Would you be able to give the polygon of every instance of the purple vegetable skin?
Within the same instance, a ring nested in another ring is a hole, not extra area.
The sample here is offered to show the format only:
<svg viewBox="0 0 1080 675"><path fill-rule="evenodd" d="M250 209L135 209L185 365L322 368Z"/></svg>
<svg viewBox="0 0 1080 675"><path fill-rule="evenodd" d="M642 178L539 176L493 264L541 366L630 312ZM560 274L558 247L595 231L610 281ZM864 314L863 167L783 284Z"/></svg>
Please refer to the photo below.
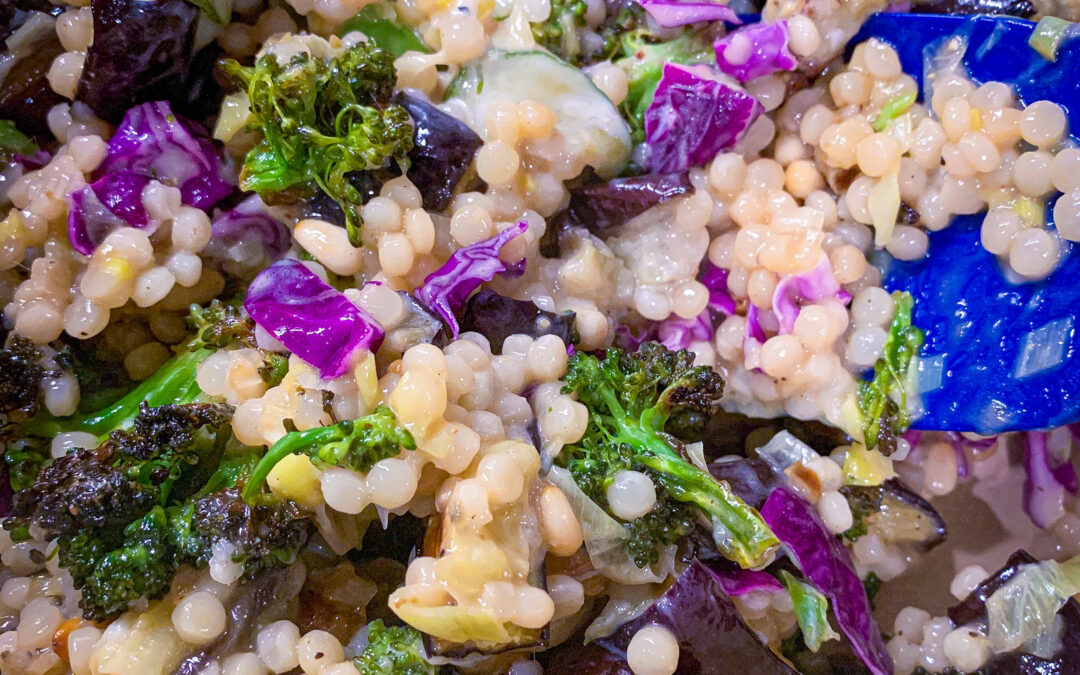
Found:
<svg viewBox="0 0 1080 675"><path fill-rule="evenodd" d="M699 22L723 21L734 24L741 23L735 12L726 5L715 2L696 0L679 1L675 0L636 0L659 25L666 28L677 27Z"/></svg>
<svg viewBox="0 0 1080 675"><path fill-rule="evenodd" d="M87 50L78 90L78 99L91 107L97 115L113 123L117 122L132 105L146 101L162 99L182 100L187 91L188 73L193 57L200 12L194 4L181 0L160 0L156 2L141 0L95 0L91 3L94 40Z"/></svg>
<svg viewBox="0 0 1080 675"><path fill-rule="evenodd" d="M691 192L693 187L686 172L665 174L655 174L612 179L604 182L577 188L571 191L568 211L574 222L601 236L606 230L624 224L652 207Z"/></svg>
<svg viewBox="0 0 1080 675"><path fill-rule="evenodd" d="M612 636L599 639L587 645L567 645L557 650L545 666L547 672L583 675L628 675L632 673L625 660L625 651L634 633L648 625L661 625L678 639L680 648L677 675L758 675L791 674L795 672L757 640L756 635L743 621L725 592L720 577L699 561L693 561L675 583L640 616L619 628Z"/></svg>
<svg viewBox="0 0 1080 675"><path fill-rule="evenodd" d="M661 321L656 327L656 339L668 349L676 351L683 349L689 349L693 343L712 340L713 330L710 311L706 310L693 319L684 319L673 317Z"/></svg>
<svg viewBox="0 0 1080 675"><path fill-rule="evenodd" d="M805 273L786 277L777 284L772 298L773 310L777 317L781 333L791 333L802 306L806 303L818 301L828 298L835 298L847 305L852 296L837 283L832 273L831 267L827 259L823 259L813 270Z"/></svg>
<svg viewBox="0 0 1080 675"><path fill-rule="evenodd" d="M840 628L851 642L856 653L873 675L888 675L893 672L892 663L871 610L865 590L852 564L848 551L824 525L813 508L788 488L782 486L771 493L761 509L760 513L773 532L785 545L788 552L810 582L828 598Z"/></svg>
<svg viewBox="0 0 1080 675"><path fill-rule="evenodd" d="M352 357L361 348L374 352L378 349L384 336L382 328L376 321L348 300L345 295L330 286L301 262L293 259L286 259L266 268L255 277L247 291L243 306L255 322L281 342L289 350L319 370L322 377L328 379L340 376L349 368Z"/></svg>
<svg viewBox="0 0 1080 675"><path fill-rule="evenodd" d="M790 32L786 21L782 20L770 24L762 22L746 26L730 33L716 41L714 46L719 69L742 83L780 71L794 71L798 65L798 61L789 49Z"/></svg>
<svg viewBox="0 0 1080 675"><path fill-rule="evenodd" d="M1059 458L1049 451L1049 432L1027 432L1024 436L1025 441L1024 458L1025 480L1023 486L1023 507L1034 524L1041 528L1050 527L1064 512L1065 492L1075 495L1080 487L1075 469L1069 461Z"/></svg>
<svg viewBox="0 0 1080 675"><path fill-rule="evenodd" d="M685 65L666 63L652 102L644 113L644 125L646 138L644 164L650 171L675 172L708 162L718 153L735 145L762 112L762 106L735 82L715 68L707 65Z"/></svg>
<svg viewBox="0 0 1080 675"><path fill-rule="evenodd" d="M492 279L497 274L506 271L510 266L499 259L499 255L504 246L511 240L528 229L528 222L522 221L503 230L490 239L461 248L453 252L445 264L426 278L423 285L413 293L418 301L433 313L442 318L455 339L460 331L457 315L464 307L470 296L481 284Z"/></svg>

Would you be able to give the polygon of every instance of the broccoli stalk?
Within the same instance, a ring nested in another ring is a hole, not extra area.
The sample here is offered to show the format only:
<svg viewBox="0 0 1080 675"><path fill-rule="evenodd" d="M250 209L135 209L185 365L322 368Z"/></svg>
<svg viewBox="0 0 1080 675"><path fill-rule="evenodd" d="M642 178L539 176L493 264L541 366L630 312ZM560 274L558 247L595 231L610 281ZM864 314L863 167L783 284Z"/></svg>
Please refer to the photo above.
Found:
<svg viewBox="0 0 1080 675"><path fill-rule="evenodd" d="M276 442L259 461L243 491L244 499L250 501L257 496L263 483L275 465L289 455L302 452L307 454L315 461L324 465L338 466L365 473L379 460L396 456L403 449L415 450L416 444L410 433L398 425L394 413L387 406L380 406L369 415L354 421L350 420L340 422L333 425L288 433Z"/></svg>
<svg viewBox="0 0 1080 675"><path fill-rule="evenodd" d="M582 489L599 504L606 504L605 492L619 470L630 469L646 472L671 500L692 506L711 523L714 541L724 555L744 567L759 567L769 562L772 553L780 544L756 511L740 499L723 483L679 455L679 441L664 431L670 418L705 415L717 409L723 385L719 375L706 366L693 367L693 354L687 351L673 352L649 342L633 355L611 348L602 360L585 353L574 354L569 363L564 393L573 393L589 409L589 424L583 440L564 448L557 461L566 467ZM651 529L634 533L648 538L654 534ZM642 542L633 542L640 551Z"/></svg>
<svg viewBox="0 0 1080 675"><path fill-rule="evenodd" d="M374 620L367 627L368 645L354 658L354 665L361 675L434 675L438 670L427 661L423 651L421 634L416 630L407 626L385 626L382 620Z"/></svg>
<svg viewBox="0 0 1080 675"><path fill-rule="evenodd" d="M49 438L61 433L71 431L85 431L104 439L111 431L129 426L139 413L142 404L152 407L174 404L193 403L201 393L195 379L198 366L212 352L202 349L180 353L168 361L149 378L116 402L98 411L59 419L49 415L38 415L19 428L23 435Z"/></svg>

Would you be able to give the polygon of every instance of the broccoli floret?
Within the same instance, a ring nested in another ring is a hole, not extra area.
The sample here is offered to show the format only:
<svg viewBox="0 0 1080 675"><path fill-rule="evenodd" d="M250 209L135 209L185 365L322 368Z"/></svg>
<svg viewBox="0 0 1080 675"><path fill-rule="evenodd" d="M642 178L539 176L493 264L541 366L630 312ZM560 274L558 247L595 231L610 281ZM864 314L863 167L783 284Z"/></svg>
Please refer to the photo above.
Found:
<svg viewBox="0 0 1080 675"><path fill-rule="evenodd" d="M435 675L437 668L428 662L423 651L421 634L416 630L407 626L394 626L388 627L379 619L368 624L367 632L368 644L354 660L354 664L361 675Z"/></svg>
<svg viewBox="0 0 1080 675"><path fill-rule="evenodd" d="M106 443L95 449L82 449L54 460L44 467L33 483L20 489L13 500L12 516L17 519L32 521L49 533L74 535L84 528L120 529L147 512L159 501L160 491L157 487L129 477L118 461L116 446Z"/></svg>
<svg viewBox="0 0 1080 675"><path fill-rule="evenodd" d="M673 499L661 488L657 495L657 502L649 512L626 524L631 534L625 545L628 552L639 567L644 567L657 563L659 559L660 548L675 544L694 531L697 525L696 515L693 506Z"/></svg>
<svg viewBox="0 0 1080 675"><path fill-rule="evenodd" d="M262 458L244 489L244 498L250 501L256 496L267 476L275 465L290 454L305 453L318 463L346 468L365 473L379 460L396 456L402 449L415 450L415 441L408 431L399 426L392 410L385 406L380 406L369 415L357 420L343 421L333 425L288 433L273 445Z"/></svg>
<svg viewBox="0 0 1080 675"><path fill-rule="evenodd" d="M76 587L81 590L80 604L86 617L93 620L107 619L124 611L141 598L154 599L163 595L168 591L177 568L177 561L170 543L168 520L162 507L156 505L144 516L128 525L119 537L108 531L95 533L88 531L69 537L61 537L58 542L59 563L69 570Z"/></svg>
<svg viewBox="0 0 1080 675"><path fill-rule="evenodd" d="M885 456L890 455L896 450L896 439L906 431L911 422L906 389L908 374L913 358L917 355L923 344L924 332L912 324L913 298L908 292L893 292L895 312L882 355L875 364L873 380L859 382L857 390L858 406L863 418L865 446L870 449L877 447Z"/></svg>
<svg viewBox="0 0 1080 675"><path fill-rule="evenodd" d="M11 518L4 522L9 530L33 523L58 540L59 562L70 571L75 587L82 590L80 605L89 618L100 619L119 614L140 598L154 598L166 593L177 567L184 559L168 512L206 484L213 484L224 450L231 407L221 404L164 405L152 409L144 404L129 431L114 431L106 442L92 450L82 449L46 464L33 483L14 496Z"/></svg>
<svg viewBox="0 0 1080 675"><path fill-rule="evenodd" d="M13 491L23 490L32 485L37 478L41 470L50 459L49 443L41 439L24 439L9 446L4 450L3 459L7 467L9 483Z"/></svg>
<svg viewBox="0 0 1080 675"><path fill-rule="evenodd" d="M309 538L313 528L310 517L292 502L266 494L259 494L252 505L241 498L241 489L248 480L259 460L257 453L242 453L225 459L200 492L169 512L172 538L181 559L196 566L202 566L209 562L215 544L225 539L234 547L233 561L244 564L244 578L251 579L261 571L291 564Z"/></svg>
<svg viewBox="0 0 1080 675"><path fill-rule="evenodd" d="M48 371L40 364L41 352L28 340L20 336L13 336L6 348L0 350L0 426L15 416L29 418L36 413L40 396L40 385Z"/></svg>
<svg viewBox="0 0 1080 675"><path fill-rule="evenodd" d="M684 459L680 452L680 442L664 430L669 419L710 414L718 410L723 384L719 374L706 366L693 367L694 355L688 351L673 352L655 343L646 343L633 355L619 349L609 349L603 359L584 353L575 354L569 361L563 392L574 394L589 410L589 425L582 440L563 449L556 461L567 469L586 494L603 507L607 504L606 490L619 470L630 469L646 472L670 500L688 505L712 525L713 537L722 554L744 567L758 567L766 563L779 542L757 512L732 493L728 485ZM662 546L668 531L656 528L642 528L635 532L645 540L634 540L631 545L641 559L641 550Z"/></svg>
<svg viewBox="0 0 1080 675"><path fill-rule="evenodd" d="M309 196L318 188L335 200L344 211L351 241L359 246L359 210L364 196L351 180L357 172L389 171L394 163L403 172L407 167L407 154L413 143L412 119L403 106L389 103L396 77L392 55L367 40L330 59L316 58L305 52L295 55L283 66L272 53L264 55L250 68L230 59L221 61L222 68L237 86L247 90L254 121L252 125L263 137L247 155L240 175L240 186L269 198L274 193L292 192L294 196Z"/></svg>

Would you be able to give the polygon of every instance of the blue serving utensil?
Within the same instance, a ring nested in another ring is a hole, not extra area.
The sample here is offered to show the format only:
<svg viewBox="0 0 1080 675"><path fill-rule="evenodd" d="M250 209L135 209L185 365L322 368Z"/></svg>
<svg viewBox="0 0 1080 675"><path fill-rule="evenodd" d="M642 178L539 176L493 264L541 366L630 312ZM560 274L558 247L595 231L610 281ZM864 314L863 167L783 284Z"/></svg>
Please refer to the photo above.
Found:
<svg viewBox="0 0 1080 675"><path fill-rule="evenodd" d="M955 217L949 227L929 234L929 252L922 261L899 262L886 255L881 259L885 289L911 292L915 300L913 321L927 333L922 355L917 361L915 381L922 415L911 425L916 429L966 431L988 434L1019 430L1045 429L1080 420L1080 246L1064 242L1062 260L1052 275L1038 282L1016 283L1007 278L998 260L980 245L981 214ZM1012 85L1020 101L1052 100L1065 108L1074 139L1080 130L1080 39L1064 42L1052 63L1027 45L1035 23L1010 17L886 14L872 15L848 48L873 36L890 44L898 51L904 71L922 84L924 56L954 34L965 34L968 42L962 62L974 82L999 81ZM1052 223L1052 198L1046 219Z"/></svg>

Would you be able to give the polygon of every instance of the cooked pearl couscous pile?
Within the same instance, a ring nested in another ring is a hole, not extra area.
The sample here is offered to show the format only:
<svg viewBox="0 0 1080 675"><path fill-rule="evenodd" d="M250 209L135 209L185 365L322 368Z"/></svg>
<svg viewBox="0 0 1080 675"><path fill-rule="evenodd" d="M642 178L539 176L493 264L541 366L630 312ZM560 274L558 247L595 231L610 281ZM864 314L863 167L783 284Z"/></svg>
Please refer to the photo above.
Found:
<svg viewBox="0 0 1080 675"><path fill-rule="evenodd" d="M1006 433L921 425L920 351L944 325L922 326L924 298L902 290L890 269L930 259L938 232L976 219L971 251L1014 288L1045 288L1068 263L1080 238L1080 154L1067 103L1025 99L1015 83L975 79L965 65L970 28L925 46L921 72L905 68L896 35L852 39L875 12L999 13L1000 3L883 0L682 2L675 0L285 0L30 1L0 14L0 448L0 672L13 675L211 675L439 673L818 673L1013 672L1030 658L1066 673L1080 641L1077 426L1013 422ZM1068 9L1040 3L1008 10L1036 20L1030 48L1053 62L1075 34ZM1023 593L1049 613L1007 611ZM978 547L954 528L987 527Z"/></svg>

